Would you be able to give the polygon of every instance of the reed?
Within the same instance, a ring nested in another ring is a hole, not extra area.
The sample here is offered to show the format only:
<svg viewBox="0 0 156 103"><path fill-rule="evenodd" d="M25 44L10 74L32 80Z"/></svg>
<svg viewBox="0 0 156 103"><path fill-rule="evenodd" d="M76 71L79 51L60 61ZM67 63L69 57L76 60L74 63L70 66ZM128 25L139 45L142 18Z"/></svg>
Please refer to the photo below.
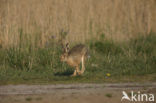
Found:
<svg viewBox="0 0 156 103"><path fill-rule="evenodd" d="M44 47L51 37L55 37L55 39L59 40L60 30L68 31L68 34L64 41L75 42L84 42L91 39L95 38L98 40L103 33L106 38L112 39L118 41L123 41L128 40L135 37L139 35L148 35L151 31L156 32L156 17L156 0L95 0L37 0L1 0L0 3L0 45L4 48L8 48L13 46L17 47L17 46L21 45L21 41L24 44L29 44L35 47Z"/></svg>

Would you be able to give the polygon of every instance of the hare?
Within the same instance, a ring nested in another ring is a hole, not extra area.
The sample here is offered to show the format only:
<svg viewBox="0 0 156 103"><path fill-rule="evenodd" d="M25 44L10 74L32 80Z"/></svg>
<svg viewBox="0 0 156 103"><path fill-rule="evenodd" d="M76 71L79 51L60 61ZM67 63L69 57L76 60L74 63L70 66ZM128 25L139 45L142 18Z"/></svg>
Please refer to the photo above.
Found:
<svg viewBox="0 0 156 103"><path fill-rule="evenodd" d="M61 56L61 60L62 62L66 62L69 66L74 67L75 67L74 73L70 76L76 76L77 74L80 75L84 73L85 69L85 60L88 54L88 50L85 45L81 44L75 46L71 49L69 51L69 45L67 42L65 49L64 47L64 52ZM82 63L82 67L81 72L79 68L80 63Z"/></svg>

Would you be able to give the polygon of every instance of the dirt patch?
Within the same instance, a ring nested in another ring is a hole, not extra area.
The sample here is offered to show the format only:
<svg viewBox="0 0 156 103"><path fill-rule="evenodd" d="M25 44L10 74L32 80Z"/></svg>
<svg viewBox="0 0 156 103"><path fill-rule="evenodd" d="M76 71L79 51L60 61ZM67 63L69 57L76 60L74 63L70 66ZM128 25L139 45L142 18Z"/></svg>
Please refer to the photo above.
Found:
<svg viewBox="0 0 156 103"><path fill-rule="evenodd" d="M131 91L137 92L139 91L142 93L151 93L156 95L156 83L146 83L142 84L136 83L125 83L123 84L72 84L66 85L62 84L56 85L16 85L0 86L0 103L46 103L92 103L121 103L122 93L122 91L126 91L128 95ZM124 103L128 103L130 102L125 100Z"/></svg>

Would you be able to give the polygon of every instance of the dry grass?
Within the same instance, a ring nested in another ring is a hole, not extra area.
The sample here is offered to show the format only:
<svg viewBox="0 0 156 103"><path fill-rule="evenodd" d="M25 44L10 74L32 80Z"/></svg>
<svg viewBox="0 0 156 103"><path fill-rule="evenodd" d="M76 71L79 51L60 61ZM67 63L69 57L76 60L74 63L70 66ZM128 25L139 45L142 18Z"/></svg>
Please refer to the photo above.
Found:
<svg viewBox="0 0 156 103"><path fill-rule="evenodd" d="M100 36L100 34L104 34L107 38L111 38L120 41L127 40L132 37L135 37L140 34L149 34L150 31L156 32L156 0L95 0L38 0L1 0L0 3L0 45L5 48L12 46L16 46L23 42L28 42L33 45L43 47L52 35L57 38L61 30L69 31L66 40L72 42L83 42L86 40L91 39L95 37L98 39Z"/></svg>

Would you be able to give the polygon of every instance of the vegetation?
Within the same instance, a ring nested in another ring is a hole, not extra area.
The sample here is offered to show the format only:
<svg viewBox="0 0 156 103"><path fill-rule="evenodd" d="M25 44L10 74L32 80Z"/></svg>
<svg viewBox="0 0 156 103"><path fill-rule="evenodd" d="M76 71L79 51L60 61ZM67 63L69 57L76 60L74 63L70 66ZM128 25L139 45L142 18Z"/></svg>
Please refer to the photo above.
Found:
<svg viewBox="0 0 156 103"><path fill-rule="evenodd" d="M24 100L28 101L32 101L32 98L30 97L28 97Z"/></svg>
<svg viewBox="0 0 156 103"><path fill-rule="evenodd" d="M63 83L71 83L96 82L100 83L107 82L128 82L155 81L156 79L156 46L155 48L156 40L156 21L156 17L155 13L156 9L156 0L80 0L75 1L71 0L0 0L0 84L12 84L25 83L29 84ZM60 56L62 52L60 45L66 41L68 41L71 45L71 47L79 43L84 43L89 49L90 53L90 57L87 61L84 75L76 77L70 77L69 75L73 72L73 68L70 67L65 63L60 62Z"/></svg>
<svg viewBox="0 0 156 103"><path fill-rule="evenodd" d="M87 61L86 66L86 70L83 76L71 77L70 76L74 70L65 63L60 62L60 56L62 52L61 47L62 46L58 46L58 43L53 42L53 44L50 40L48 47L40 48L32 48L31 46L28 48L23 48L23 46L18 48L0 49L0 84L12 84L24 83L31 84L61 83L81 83L86 82L90 83L91 82L95 83L110 82L128 82L132 81L133 82L138 81L136 82L155 81L156 79L156 49L155 45L156 43L156 37L155 33L151 33L147 36L142 36L135 39L132 39L128 42L115 42L105 39L104 37L99 40L90 40L85 44L89 46L90 52L90 57Z"/></svg>
<svg viewBox="0 0 156 103"><path fill-rule="evenodd" d="M112 96L113 95L109 93L105 95L106 97L111 98Z"/></svg>

